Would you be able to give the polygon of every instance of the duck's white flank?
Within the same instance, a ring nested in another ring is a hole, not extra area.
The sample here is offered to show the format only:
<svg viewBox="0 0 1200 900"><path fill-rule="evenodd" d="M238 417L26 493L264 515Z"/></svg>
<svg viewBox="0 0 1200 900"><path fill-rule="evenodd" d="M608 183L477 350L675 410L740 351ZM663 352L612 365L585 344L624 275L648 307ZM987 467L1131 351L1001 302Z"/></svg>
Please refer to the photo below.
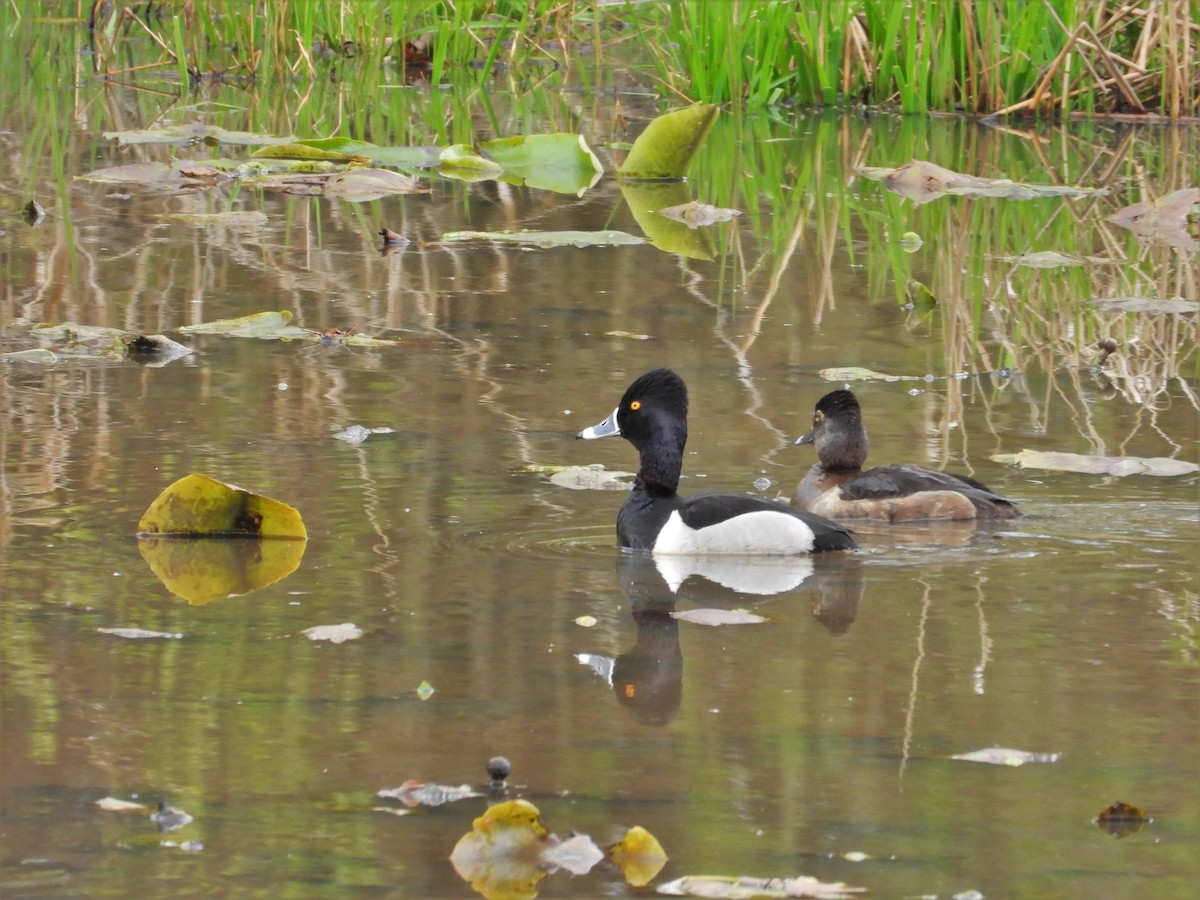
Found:
<svg viewBox="0 0 1200 900"><path fill-rule="evenodd" d="M655 554L793 555L812 552L815 542L814 532L800 519L786 513L761 510L739 515L720 523L697 530L685 525L677 510L673 512L659 534L653 548Z"/></svg>

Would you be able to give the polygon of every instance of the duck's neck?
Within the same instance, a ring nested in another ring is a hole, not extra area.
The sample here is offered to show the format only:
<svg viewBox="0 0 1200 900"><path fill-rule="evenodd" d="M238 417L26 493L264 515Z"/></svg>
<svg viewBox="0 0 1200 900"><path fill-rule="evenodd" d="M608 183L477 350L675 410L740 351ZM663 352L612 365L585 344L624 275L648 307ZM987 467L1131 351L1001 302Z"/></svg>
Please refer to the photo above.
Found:
<svg viewBox="0 0 1200 900"><path fill-rule="evenodd" d="M852 472L861 470L867 459L869 445L866 432L860 421L856 420L838 433L823 435L824 440L819 442L817 448L819 461L822 469L829 472Z"/></svg>
<svg viewBox="0 0 1200 900"><path fill-rule="evenodd" d="M677 493L681 473L683 452L687 437L686 426L679 428L669 429L661 439L640 450L640 466L634 488L656 495L668 496Z"/></svg>

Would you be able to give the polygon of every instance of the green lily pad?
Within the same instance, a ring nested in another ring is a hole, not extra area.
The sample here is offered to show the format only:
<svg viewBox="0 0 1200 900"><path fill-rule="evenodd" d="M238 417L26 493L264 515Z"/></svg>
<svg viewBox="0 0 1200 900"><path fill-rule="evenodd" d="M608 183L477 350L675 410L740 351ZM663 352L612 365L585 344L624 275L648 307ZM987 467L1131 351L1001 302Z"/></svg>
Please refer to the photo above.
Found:
<svg viewBox="0 0 1200 900"><path fill-rule="evenodd" d="M710 260L715 257L715 244L709 232L691 228L687 224L661 215L659 210L678 206L691 202L690 188L682 182L657 183L624 181L620 183L622 195L637 224L655 247L665 252L693 259Z"/></svg>
<svg viewBox="0 0 1200 900"><path fill-rule="evenodd" d="M492 179L502 174L503 168L500 164L482 156L470 145L462 144L454 144L442 150L439 159L439 172L448 177L457 177L464 176L469 179Z"/></svg>
<svg viewBox="0 0 1200 900"><path fill-rule="evenodd" d="M432 168L438 166L441 148L434 146L415 146L411 147L383 146L343 137L296 141L295 146L302 148L311 148L333 154L338 154L343 158L367 159L376 165L394 167L407 170L415 170Z"/></svg>
<svg viewBox="0 0 1200 900"><path fill-rule="evenodd" d="M533 188L580 196L593 186L603 173L602 165L581 135L566 133L550 133L492 140L481 143L480 148L492 160L502 166L504 179Z"/></svg>
<svg viewBox="0 0 1200 900"><path fill-rule="evenodd" d="M691 161L714 124L719 113L719 106L709 104L693 106L662 115L653 120L637 139L617 174L619 178L637 180L680 179L686 176Z"/></svg>

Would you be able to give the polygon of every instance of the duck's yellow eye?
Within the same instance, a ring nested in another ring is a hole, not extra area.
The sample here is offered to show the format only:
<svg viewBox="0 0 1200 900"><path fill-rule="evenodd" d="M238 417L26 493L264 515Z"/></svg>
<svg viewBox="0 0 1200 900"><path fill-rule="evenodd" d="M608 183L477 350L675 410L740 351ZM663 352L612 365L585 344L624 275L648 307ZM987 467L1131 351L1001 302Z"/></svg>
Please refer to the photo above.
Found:
<svg viewBox="0 0 1200 900"><path fill-rule="evenodd" d="M631 402L630 407L631 410L635 411L641 408L641 404L640 401L635 400Z"/></svg>

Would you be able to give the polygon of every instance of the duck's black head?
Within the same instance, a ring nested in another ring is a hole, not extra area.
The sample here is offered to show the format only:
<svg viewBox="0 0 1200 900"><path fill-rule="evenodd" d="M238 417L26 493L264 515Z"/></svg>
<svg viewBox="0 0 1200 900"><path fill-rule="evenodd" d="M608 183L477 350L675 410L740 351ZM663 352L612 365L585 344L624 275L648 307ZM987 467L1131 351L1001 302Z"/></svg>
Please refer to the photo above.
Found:
<svg viewBox="0 0 1200 900"><path fill-rule="evenodd" d="M621 434L638 449L641 462L639 484L653 491L673 493L677 490L687 436L687 419L688 407L687 390L682 378L668 368L654 369L635 380L626 391L614 413L602 422L579 433L578 437L589 439Z"/></svg>
<svg viewBox="0 0 1200 900"><path fill-rule="evenodd" d="M851 391L842 389L828 393L819 400L815 408L812 430L798 439L797 444L814 443L822 468L831 471L860 469L865 462L868 451L868 439L862 420L861 409L856 397Z"/></svg>

